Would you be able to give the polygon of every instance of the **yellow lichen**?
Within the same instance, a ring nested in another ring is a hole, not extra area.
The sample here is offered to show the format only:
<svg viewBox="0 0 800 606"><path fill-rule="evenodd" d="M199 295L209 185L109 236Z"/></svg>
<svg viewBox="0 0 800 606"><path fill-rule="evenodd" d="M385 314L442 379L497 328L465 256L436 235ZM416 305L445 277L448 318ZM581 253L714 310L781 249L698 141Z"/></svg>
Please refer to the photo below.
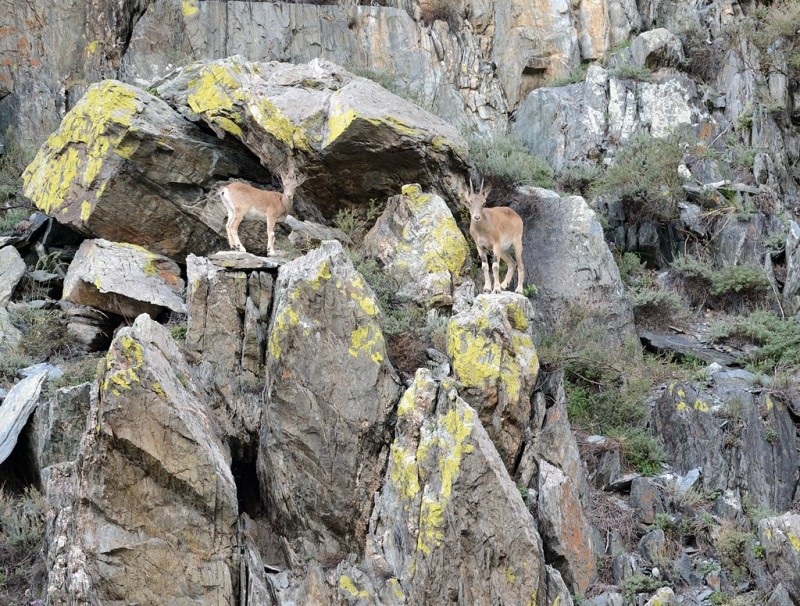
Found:
<svg viewBox="0 0 800 606"><path fill-rule="evenodd" d="M800 538L791 532L787 532L787 537L792 547L795 551L800 552Z"/></svg>
<svg viewBox="0 0 800 606"><path fill-rule="evenodd" d="M427 554L431 554L431 549L439 546L444 537L443 526L444 522L443 509L442 503L438 500L425 496L421 504L419 528L417 542L417 549L423 553Z"/></svg>
<svg viewBox="0 0 800 606"><path fill-rule="evenodd" d="M397 413L399 418L404 418L414 413L416 409L415 404L417 389L417 384L415 381L404 393L398 405Z"/></svg>
<svg viewBox="0 0 800 606"><path fill-rule="evenodd" d="M383 360L384 341L383 336L379 328L373 323L357 327L351 334L351 341L349 351L351 356L356 357L361 353L367 353L375 363L381 363Z"/></svg>
<svg viewBox="0 0 800 606"><path fill-rule="evenodd" d="M167 398L167 395L163 388L159 382L154 382L151 387L154 392L162 398Z"/></svg>
<svg viewBox="0 0 800 606"><path fill-rule="evenodd" d="M331 270L329 262L326 259L320 266L315 277L311 281L310 279L310 284L313 290L316 291L321 287L323 281L329 281L331 278Z"/></svg>
<svg viewBox="0 0 800 606"><path fill-rule="evenodd" d="M248 109L256 122L268 133L280 141L285 142L290 148L295 148L308 151L310 147L306 134L302 127L298 127L285 116L274 103L265 98L261 98L249 104Z"/></svg>
<svg viewBox="0 0 800 606"><path fill-rule="evenodd" d="M124 335L119 339L119 343L122 347L121 357L113 356L109 353L106 358L106 376L103 383L103 389L107 391L113 385L113 394L121 395L120 389L130 390L134 382L140 382L137 372L143 365L143 351L141 345L133 338L128 335ZM116 369L112 370L115 365Z"/></svg>
<svg viewBox="0 0 800 606"><path fill-rule="evenodd" d="M182 13L184 17L192 17L196 15L199 11L199 7L197 5L197 0L182 0Z"/></svg>
<svg viewBox="0 0 800 606"><path fill-rule="evenodd" d="M401 587L398 579L394 578L390 578L387 582L394 597L398 600L402 600L406 597L404 592Z"/></svg>
<svg viewBox="0 0 800 606"><path fill-rule="evenodd" d="M89 44L87 46L87 53L90 55L94 55L97 49L99 42L98 40L94 40Z"/></svg>
<svg viewBox="0 0 800 606"><path fill-rule="evenodd" d="M702 400L698 398L699 399L696 399L693 406L696 411L707 413L705 412L709 412L710 409L707 403L706 403Z"/></svg>
<svg viewBox="0 0 800 606"><path fill-rule="evenodd" d="M510 355L505 356L501 344L489 340L481 334L476 334L452 321L448 329L448 352L453 361L453 367L459 380L466 386L484 389L494 383L499 383L504 387L510 401L515 402L519 400L521 387L520 380L521 368L516 358Z"/></svg>
<svg viewBox="0 0 800 606"><path fill-rule="evenodd" d="M90 202L85 200L81 204L81 213L80 215L81 221L85 222L89 219L92 210L92 206Z"/></svg>
<svg viewBox="0 0 800 606"><path fill-rule="evenodd" d="M765 399L765 406L767 411L770 411L774 408L774 404L769 394L766 394Z"/></svg>
<svg viewBox="0 0 800 606"><path fill-rule="evenodd" d="M276 317L272 331L269 336L268 349L273 358L277 360L282 356L281 339L285 337L291 327L298 325L299 321L299 315L290 307L286 305Z"/></svg>
<svg viewBox="0 0 800 606"><path fill-rule="evenodd" d="M106 180L100 179L104 163L108 160L110 150L114 148L130 127L133 117L142 109L136 90L120 83L110 80L92 86L77 105L67 114L56 132L52 134L23 174L23 191L44 213L52 214L69 201L75 200L80 204L85 200L80 197L81 189L103 188ZM84 211L80 205L76 215Z"/></svg>
<svg viewBox="0 0 800 606"><path fill-rule="evenodd" d="M352 288L350 293L350 297L353 301L357 302L363 311L369 316L374 317L378 315L378 310L374 298L367 294L363 281L359 275L356 275L350 283Z"/></svg>
<svg viewBox="0 0 800 606"><path fill-rule="evenodd" d="M353 596L357 598L365 598L369 597L368 591L361 589L360 591L352 579L349 576L343 575L339 579L339 586Z"/></svg>
<svg viewBox="0 0 800 606"><path fill-rule="evenodd" d="M334 93L331 102L331 108L328 116L327 127L327 135L322 145L323 149L338 139L358 116L356 112L352 109L342 111L338 103L338 93Z"/></svg>
<svg viewBox="0 0 800 606"><path fill-rule="evenodd" d="M417 472L416 459L416 453L402 447L395 442L391 447L391 455L390 476L394 485L403 499L411 500L420 492L420 486Z"/></svg>
<svg viewBox="0 0 800 606"><path fill-rule="evenodd" d="M242 110L234 107L245 100L245 95L241 88L241 84L231 74L236 72L235 67L227 67L216 63L203 66L199 77L189 82L191 92L187 97L187 102L191 110L196 114L203 115L209 120L235 136L241 136Z"/></svg>
<svg viewBox="0 0 800 606"><path fill-rule="evenodd" d="M683 412L688 410L688 406L685 401L681 400L676 404L676 410L680 412Z"/></svg>
<svg viewBox="0 0 800 606"><path fill-rule="evenodd" d="M515 583L517 578L512 569L507 565L502 568L502 572L505 579L509 584Z"/></svg>

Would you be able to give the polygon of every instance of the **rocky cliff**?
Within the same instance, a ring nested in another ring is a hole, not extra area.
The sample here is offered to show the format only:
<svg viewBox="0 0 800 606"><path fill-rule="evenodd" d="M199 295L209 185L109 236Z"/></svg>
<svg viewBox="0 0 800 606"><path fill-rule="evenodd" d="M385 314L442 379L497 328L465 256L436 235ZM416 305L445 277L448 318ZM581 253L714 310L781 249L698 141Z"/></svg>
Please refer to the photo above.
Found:
<svg viewBox="0 0 800 606"><path fill-rule="evenodd" d="M664 0L420 1L327 4L189 0L101 1L79 6L5 0L0 19L0 125L4 134L0 285L0 601L16 604L407 604L739 604L799 604L800 419L797 226L800 146L800 5L795 0L683 3ZM493 183L491 203L511 206L524 220L525 293L475 294L484 286L462 204L470 178ZM249 253L229 252L219 189L234 179L275 190L279 172L290 162L306 177L270 257L263 224L245 220L239 233Z"/></svg>

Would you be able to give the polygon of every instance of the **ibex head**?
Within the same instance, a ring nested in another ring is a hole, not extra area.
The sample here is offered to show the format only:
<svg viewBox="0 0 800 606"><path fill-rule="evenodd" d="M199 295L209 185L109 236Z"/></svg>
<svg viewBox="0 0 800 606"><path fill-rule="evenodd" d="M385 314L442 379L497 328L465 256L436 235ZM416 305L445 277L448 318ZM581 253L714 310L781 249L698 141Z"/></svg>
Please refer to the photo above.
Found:
<svg viewBox="0 0 800 606"><path fill-rule="evenodd" d="M297 176L294 162L290 162L286 169L281 169L278 173L282 183L284 197L289 200L292 200L296 189L306 181L307 177L306 175Z"/></svg>
<svg viewBox="0 0 800 606"><path fill-rule="evenodd" d="M475 193L471 178L469 180L469 193L467 196L467 205L470 210L470 216L472 221L481 221L482 210L487 200L488 195L491 190L491 185L484 189L484 182L482 178L479 190Z"/></svg>

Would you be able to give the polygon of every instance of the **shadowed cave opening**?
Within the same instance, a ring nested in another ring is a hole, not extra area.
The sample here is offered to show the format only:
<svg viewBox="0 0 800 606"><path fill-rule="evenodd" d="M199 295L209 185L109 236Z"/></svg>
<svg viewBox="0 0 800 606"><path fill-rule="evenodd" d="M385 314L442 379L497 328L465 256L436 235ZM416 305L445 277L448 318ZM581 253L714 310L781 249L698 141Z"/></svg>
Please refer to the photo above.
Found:
<svg viewBox="0 0 800 606"><path fill-rule="evenodd" d="M238 509L240 513L245 513L253 519L257 518L265 513L265 507L261 497L256 462L258 450L257 437L249 442L245 442L235 439L230 444L232 459L231 470L237 490Z"/></svg>

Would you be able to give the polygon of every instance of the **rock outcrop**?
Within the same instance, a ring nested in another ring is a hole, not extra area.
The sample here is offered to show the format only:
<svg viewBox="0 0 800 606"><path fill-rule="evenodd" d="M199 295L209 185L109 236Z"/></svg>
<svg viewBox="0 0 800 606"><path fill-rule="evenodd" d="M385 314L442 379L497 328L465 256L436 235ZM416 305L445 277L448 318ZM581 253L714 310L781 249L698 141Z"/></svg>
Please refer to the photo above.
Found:
<svg viewBox="0 0 800 606"><path fill-rule="evenodd" d="M237 497L226 447L221 443L203 393L193 386L192 372L166 330L142 314L131 327L120 330L112 344L100 382L99 398L93 403L74 473L76 483L62 485L64 499L74 490L74 501L60 511L54 535L49 599L66 603L132 601L149 604L172 603L212 604L231 603L239 569L236 548Z"/></svg>

